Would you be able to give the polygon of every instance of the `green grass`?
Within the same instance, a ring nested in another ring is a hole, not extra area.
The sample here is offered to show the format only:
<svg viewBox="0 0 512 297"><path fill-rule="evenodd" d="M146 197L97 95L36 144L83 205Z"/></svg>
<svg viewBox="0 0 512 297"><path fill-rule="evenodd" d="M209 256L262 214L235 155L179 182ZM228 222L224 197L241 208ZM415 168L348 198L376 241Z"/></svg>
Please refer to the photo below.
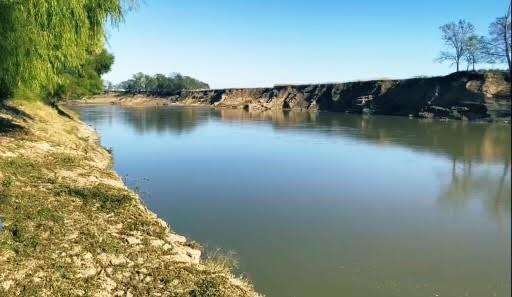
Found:
<svg viewBox="0 0 512 297"><path fill-rule="evenodd" d="M14 180L11 175L6 175L0 184L0 205L7 203L9 200L9 196L12 190L13 184L14 184Z"/></svg>
<svg viewBox="0 0 512 297"><path fill-rule="evenodd" d="M84 187L64 185L57 189L57 194L61 196L66 195L78 198L87 205L97 206L100 211L107 212L112 212L120 210L127 205L134 199L133 196L124 191L105 184L99 184L91 187Z"/></svg>

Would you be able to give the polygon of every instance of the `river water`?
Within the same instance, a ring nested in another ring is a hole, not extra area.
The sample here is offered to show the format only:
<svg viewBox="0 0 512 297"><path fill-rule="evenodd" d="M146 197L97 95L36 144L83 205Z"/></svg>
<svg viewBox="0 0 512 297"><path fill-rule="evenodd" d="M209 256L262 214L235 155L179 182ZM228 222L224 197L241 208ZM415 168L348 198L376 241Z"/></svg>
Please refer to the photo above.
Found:
<svg viewBox="0 0 512 297"><path fill-rule="evenodd" d="M99 131L104 146L113 148L115 168L131 187L140 191L148 207L169 223L175 231L202 243L207 250L235 251L239 260L239 270L255 283L257 290L270 296L285 297L358 297L473 296L477 297L510 296L511 286L511 169L511 130L509 125L442 121L431 121L393 117L348 115L336 113L278 112L251 113L240 110L219 110L198 107L126 108L111 106L80 107L81 118Z"/></svg>

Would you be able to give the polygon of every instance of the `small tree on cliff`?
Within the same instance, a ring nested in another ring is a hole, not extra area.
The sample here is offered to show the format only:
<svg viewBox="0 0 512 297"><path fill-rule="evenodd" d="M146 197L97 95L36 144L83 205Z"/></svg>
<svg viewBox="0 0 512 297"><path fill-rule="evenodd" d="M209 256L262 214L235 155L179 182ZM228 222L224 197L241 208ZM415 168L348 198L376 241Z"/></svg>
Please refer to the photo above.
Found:
<svg viewBox="0 0 512 297"><path fill-rule="evenodd" d="M472 71L475 71L475 65L483 61L483 50L484 38L473 34L467 38L467 48L465 53L465 57L467 64L467 71L472 65Z"/></svg>
<svg viewBox="0 0 512 297"><path fill-rule="evenodd" d="M486 39L484 53L486 57L487 62L492 63L500 63L507 62L510 71L512 71L512 51L511 30L512 32L511 23L511 8L509 5L506 15L502 17L498 17L489 27L489 32L490 38Z"/></svg>
<svg viewBox="0 0 512 297"><path fill-rule="evenodd" d="M442 38L445 44L449 50L441 51L440 56L436 60L440 62L450 61L451 63L456 65L457 73L460 69L460 63L466 54L468 49L468 40L469 36L474 35L474 26L469 22L465 20L460 20L456 23L452 22L444 25L439 28L442 32Z"/></svg>

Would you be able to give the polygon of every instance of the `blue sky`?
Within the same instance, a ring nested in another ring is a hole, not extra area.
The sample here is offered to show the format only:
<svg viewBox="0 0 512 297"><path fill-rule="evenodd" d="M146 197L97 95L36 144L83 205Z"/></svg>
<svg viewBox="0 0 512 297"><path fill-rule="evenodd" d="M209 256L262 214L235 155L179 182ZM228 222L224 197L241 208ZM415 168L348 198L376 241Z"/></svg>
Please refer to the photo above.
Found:
<svg viewBox="0 0 512 297"><path fill-rule="evenodd" d="M238 87L260 87L286 83L306 83L337 82L364 79L387 78L404 78L419 75L437 75L452 72L448 64L439 64L432 62L442 47L438 27L445 23L463 18L473 23L479 34L486 34L488 26L496 17L505 14L509 0L359 0L317 1L287 0L147 0L140 8L128 15L124 24L109 31L108 49L115 54L116 60L111 72L103 77L108 80L118 82L129 78L133 73L142 72L149 74L179 72L207 82L213 88Z"/></svg>

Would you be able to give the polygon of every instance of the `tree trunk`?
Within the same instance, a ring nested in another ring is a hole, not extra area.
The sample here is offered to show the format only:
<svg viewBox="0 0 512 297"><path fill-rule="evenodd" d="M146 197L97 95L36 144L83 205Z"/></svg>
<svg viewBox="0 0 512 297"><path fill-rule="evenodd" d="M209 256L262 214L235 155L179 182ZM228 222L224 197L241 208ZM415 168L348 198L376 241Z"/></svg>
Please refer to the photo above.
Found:
<svg viewBox="0 0 512 297"><path fill-rule="evenodd" d="M511 56L510 41L508 38L508 25L507 27L508 20L511 15L512 11L512 2L509 6L505 19L504 37L505 41L505 53L509 68L509 72L512 72L512 65Z"/></svg>

